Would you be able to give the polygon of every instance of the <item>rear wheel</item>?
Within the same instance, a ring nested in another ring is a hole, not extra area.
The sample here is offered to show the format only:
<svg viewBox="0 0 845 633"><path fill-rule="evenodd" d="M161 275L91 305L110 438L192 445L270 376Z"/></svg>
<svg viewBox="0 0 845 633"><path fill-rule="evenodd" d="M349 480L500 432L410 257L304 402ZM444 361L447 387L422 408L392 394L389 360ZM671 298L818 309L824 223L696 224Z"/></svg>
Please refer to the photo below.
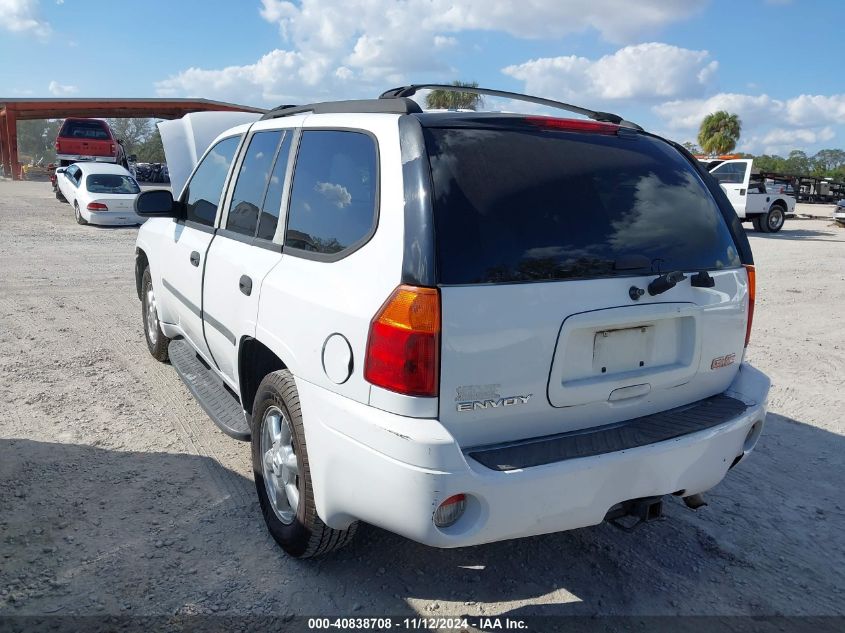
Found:
<svg viewBox="0 0 845 633"><path fill-rule="evenodd" d="M764 232L764 230L761 225L761 220L762 216L754 216L752 219L752 224L754 228L757 232Z"/></svg>
<svg viewBox="0 0 845 633"><path fill-rule="evenodd" d="M74 211L76 222L81 225L86 225L89 223L85 219L81 214L78 202L74 201Z"/></svg>
<svg viewBox="0 0 845 633"><path fill-rule="evenodd" d="M785 222L785 209L779 204L775 204L770 209L766 215L762 216L761 221L761 225L765 232L769 232L773 233L781 230Z"/></svg>
<svg viewBox="0 0 845 633"><path fill-rule="evenodd" d="M146 341L151 355L157 360L164 362L168 360L168 348L170 341L163 333L160 327L155 296L152 284L150 270L148 266L143 273L142 282L142 316Z"/></svg>
<svg viewBox="0 0 845 633"><path fill-rule="evenodd" d="M287 369L268 374L260 384L254 401L252 431L252 458L255 483L264 520L273 538L291 556L305 558L326 554L342 547L352 540L357 524L353 523L345 530L336 530L325 525L316 511L303 423L298 395L292 374Z"/></svg>

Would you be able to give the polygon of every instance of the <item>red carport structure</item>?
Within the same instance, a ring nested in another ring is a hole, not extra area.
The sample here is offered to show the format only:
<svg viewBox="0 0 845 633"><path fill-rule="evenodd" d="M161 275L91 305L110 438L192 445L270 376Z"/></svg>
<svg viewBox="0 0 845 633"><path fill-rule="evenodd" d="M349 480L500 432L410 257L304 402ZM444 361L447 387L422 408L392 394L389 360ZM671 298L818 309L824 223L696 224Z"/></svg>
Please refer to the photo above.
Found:
<svg viewBox="0 0 845 633"><path fill-rule="evenodd" d="M88 99L84 98L64 99L41 98L29 99L8 99L0 98L0 161L6 175L11 174L15 180L21 180L21 167L18 157L16 124L18 120L43 119L60 119L70 117L115 118L144 117L148 118L171 119L179 118L188 113L204 111L237 111L263 113L265 109L203 99Z"/></svg>

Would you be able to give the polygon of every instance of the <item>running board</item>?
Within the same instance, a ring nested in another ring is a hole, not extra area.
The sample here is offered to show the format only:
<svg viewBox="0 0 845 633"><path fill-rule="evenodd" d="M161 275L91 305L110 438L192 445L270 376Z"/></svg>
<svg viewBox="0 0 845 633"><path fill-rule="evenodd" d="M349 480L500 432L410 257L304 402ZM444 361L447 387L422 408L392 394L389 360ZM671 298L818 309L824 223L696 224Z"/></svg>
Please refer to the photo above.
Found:
<svg viewBox="0 0 845 633"><path fill-rule="evenodd" d="M170 361L182 380L211 419L224 433L238 440L249 441L251 434L249 426L239 401L223 384L221 380L198 358L193 348L184 339L175 339L169 344L168 351Z"/></svg>

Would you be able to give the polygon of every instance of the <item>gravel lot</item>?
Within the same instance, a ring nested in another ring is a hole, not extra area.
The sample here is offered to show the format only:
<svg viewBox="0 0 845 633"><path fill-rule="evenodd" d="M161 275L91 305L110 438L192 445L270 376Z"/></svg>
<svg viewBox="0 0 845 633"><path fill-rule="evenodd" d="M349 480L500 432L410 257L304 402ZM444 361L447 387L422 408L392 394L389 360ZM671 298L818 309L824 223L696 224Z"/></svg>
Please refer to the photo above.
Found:
<svg viewBox="0 0 845 633"><path fill-rule="evenodd" d="M0 584L0 614L172 614L176 613L392 615L682 614L845 615L845 396L840 382L845 371L845 231L823 220L789 220L779 235L750 234L758 267L758 301L750 358L772 377L771 412L757 451L707 497L710 505L693 513L675 499L666 502L666 518L629 534L607 526L452 551L431 549L371 527L362 528L353 546L328 559L300 562L286 558L265 531L255 497L247 446L220 433L195 402L170 366L157 363L146 352L133 276L135 228L101 229L76 225L70 207L55 200L48 184L0 182Z"/></svg>

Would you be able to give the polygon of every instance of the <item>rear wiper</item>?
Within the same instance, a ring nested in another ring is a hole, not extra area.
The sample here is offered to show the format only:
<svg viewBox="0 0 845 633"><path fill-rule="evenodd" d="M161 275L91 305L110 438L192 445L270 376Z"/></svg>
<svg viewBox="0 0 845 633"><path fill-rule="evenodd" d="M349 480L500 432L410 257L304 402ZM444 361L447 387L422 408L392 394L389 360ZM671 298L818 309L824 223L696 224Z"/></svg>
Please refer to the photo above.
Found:
<svg viewBox="0 0 845 633"><path fill-rule="evenodd" d="M673 271L659 276L650 283L647 288L650 295L653 296L664 293L677 285L677 283L688 278L682 271Z"/></svg>

